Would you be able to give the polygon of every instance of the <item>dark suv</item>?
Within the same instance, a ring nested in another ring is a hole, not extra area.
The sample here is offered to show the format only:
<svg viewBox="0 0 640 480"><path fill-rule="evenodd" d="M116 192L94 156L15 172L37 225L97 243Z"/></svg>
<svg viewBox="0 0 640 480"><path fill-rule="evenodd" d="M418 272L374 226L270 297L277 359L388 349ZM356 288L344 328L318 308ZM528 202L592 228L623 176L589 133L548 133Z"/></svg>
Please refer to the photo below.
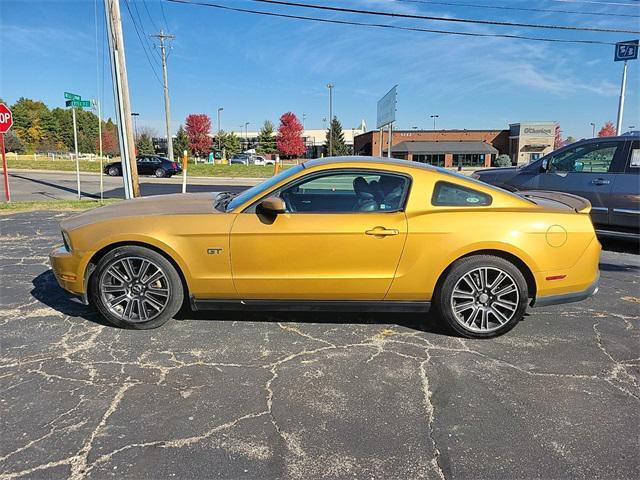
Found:
<svg viewBox="0 0 640 480"><path fill-rule="evenodd" d="M591 217L598 233L626 237L632 236L640 238L640 136L632 135L586 139L561 148L523 167L495 168L476 171L472 176L477 179L512 191L521 190L547 190L571 193L588 199L592 205Z"/></svg>

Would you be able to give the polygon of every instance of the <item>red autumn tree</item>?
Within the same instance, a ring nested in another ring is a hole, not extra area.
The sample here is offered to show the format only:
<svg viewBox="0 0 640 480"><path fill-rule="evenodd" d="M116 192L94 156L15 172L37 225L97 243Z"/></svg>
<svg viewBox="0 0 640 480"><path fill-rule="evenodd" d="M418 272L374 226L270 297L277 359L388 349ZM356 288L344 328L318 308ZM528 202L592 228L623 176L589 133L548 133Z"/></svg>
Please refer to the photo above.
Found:
<svg viewBox="0 0 640 480"><path fill-rule="evenodd" d="M554 150L559 148L563 146L564 142L562 136L562 131L559 124L556 124L555 130L554 149Z"/></svg>
<svg viewBox="0 0 640 480"><path fill-rule="evenodd" d="M300 156L304 154L306 150L302 136L303 131L303 127L297 118L295 114L291 112L286 112L281 117L276 140L279 153L285 156Z"/></svg>
<svg viewBox="0 0 640 480"><path fill-rule="evenodd" d="M616 129L612 122L608 120L602 127L598 133L598 137L607 137L616 136Z"/></svg>
<svg viewBox="0 0 640 480"><path fill-rule="evenodd" d="M202 157L208 155L211 150L212 140L209 135L211 128L211 121L208 115L204 114L191 114L186 117L185 125L185 129L189 138L189 147L193 154Z"/></svg>
<svg viewBox="0 0 640 480"><path fill-rule="evenodd" d="M107 127L102 129L102 143L103 153L106 155L117 155L119 152L119 144L118 139L116 133L113 129Z"/></svg>

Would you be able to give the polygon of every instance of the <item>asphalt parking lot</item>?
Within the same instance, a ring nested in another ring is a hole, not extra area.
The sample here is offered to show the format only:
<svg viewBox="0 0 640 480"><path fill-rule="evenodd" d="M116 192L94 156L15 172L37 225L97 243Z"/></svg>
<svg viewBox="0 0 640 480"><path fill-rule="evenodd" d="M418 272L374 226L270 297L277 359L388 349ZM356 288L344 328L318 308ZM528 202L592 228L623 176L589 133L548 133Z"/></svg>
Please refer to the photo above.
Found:
<svg viewBox="0 0 640 480"><path fill-rule="evenodd" d="M508 335L489 341L461 340L439 329L434 316L367 314L188 313L155 331L128 331L106 326L90 308L71 302L56 283L48 265L47 252L60 241L57 224L68 213L34 212L0 216L1 317L0 324L0 479L27 478L152 478L293 478L503 479L530 478L639 479L640 473L640 256L628 253L636 248L606 243L601 262L602 281L599 295L582 303L535 310Z"/></svg>

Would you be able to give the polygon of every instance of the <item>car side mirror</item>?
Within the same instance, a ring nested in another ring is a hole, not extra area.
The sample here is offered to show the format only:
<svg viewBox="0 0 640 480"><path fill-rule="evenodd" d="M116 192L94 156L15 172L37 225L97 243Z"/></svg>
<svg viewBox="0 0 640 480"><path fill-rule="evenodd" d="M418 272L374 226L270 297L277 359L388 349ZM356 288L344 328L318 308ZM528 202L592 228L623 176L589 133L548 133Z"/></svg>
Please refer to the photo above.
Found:
<svg viewBox="0 0 640 480"><path fill-rule="evenodd" d="M541 171L542 173L547 172L547 171L549 167L549 163L548 159L544 159L541 163Z"/></svg>
<svg viewBox="0 0 640 480"><path fill-rule="evenodd" d="M286 212L286 205L283 199L276 197L269 197L258 204L257 212L261 213L265 213L273 215L281 214Z"/></svg>

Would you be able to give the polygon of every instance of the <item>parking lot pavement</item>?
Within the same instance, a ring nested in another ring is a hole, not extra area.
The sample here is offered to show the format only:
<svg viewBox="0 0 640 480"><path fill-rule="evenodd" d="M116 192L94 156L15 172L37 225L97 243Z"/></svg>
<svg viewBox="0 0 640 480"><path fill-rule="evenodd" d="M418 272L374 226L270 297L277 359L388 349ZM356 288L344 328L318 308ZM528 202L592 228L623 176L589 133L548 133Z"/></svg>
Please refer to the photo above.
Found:
<svg viewBox="0 0 640 480"><path fill-rule="evenodd" d="M0 216L1 235L0 408L0 478L123 478L127 479L186 478L433 478L533 478L636 479L640 472L640 339L640 261L637 255L609 250L601 255L602 286L598 296L582 303L535 310L508 335L492 340L472 341L451 337L436 326L434 316L366 314L188 313L155 331L124 331L105 325L91 309L71 302L57 285L46 261L50 247L61 242L56 223L67 214L35 212Z"/></svg>

